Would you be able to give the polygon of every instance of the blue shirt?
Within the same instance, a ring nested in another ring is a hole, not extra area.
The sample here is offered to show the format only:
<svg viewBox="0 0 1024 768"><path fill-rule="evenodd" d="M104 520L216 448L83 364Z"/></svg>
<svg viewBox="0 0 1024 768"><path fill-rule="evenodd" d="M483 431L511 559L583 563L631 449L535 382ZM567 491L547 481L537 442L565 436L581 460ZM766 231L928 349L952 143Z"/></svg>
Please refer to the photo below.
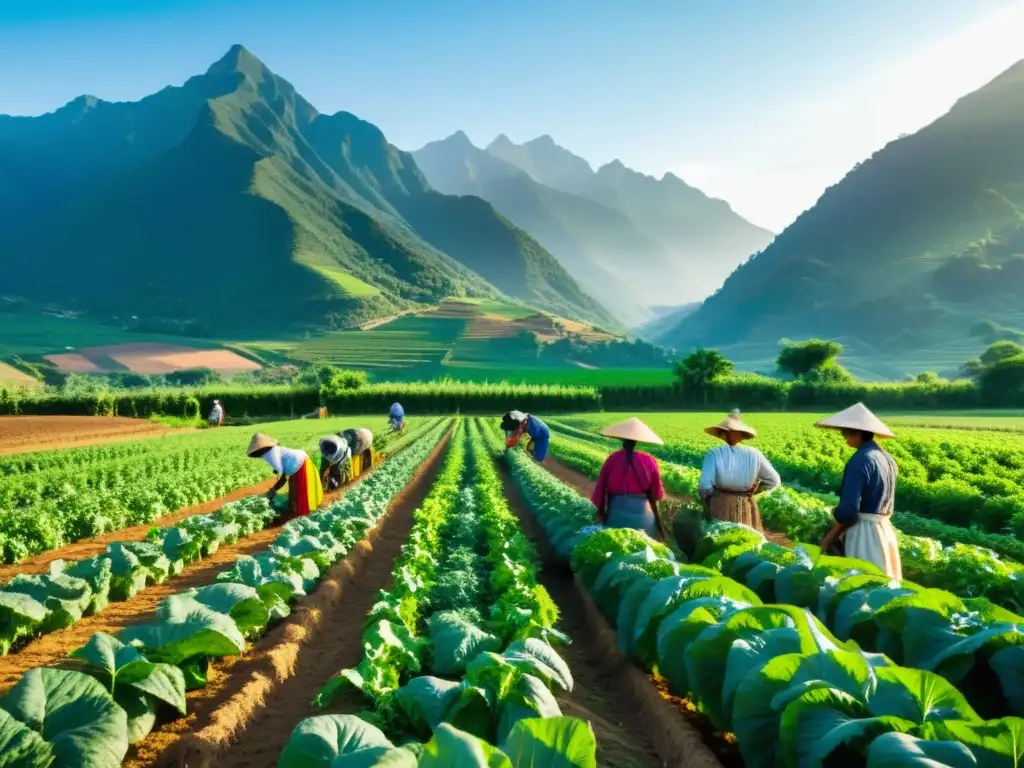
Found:
<svg viewBox="0 0 1024 768"><path fill-rule="evenodd" d="M400 419L404 417L404 410L402 406L398 403L394 403L390 409L390 414L391 418Z"/></svg>
<svg viewBox="0 0 1024 768"><path fill-rule="evenodd" d="M850 459L845 467L839 502L833 513L834 519L842 525L851 525L857 522L857 514L892 514L898 469L895 460L873 440L862 445Z"/></svg>
<svg viewBox="0 0 1024 768"><path fill-rule="evenodd" d="M527 418L526 431L529 436L534 440L549 438L550 436L549 428L540 420L534 416L528 414Z"/></svg>

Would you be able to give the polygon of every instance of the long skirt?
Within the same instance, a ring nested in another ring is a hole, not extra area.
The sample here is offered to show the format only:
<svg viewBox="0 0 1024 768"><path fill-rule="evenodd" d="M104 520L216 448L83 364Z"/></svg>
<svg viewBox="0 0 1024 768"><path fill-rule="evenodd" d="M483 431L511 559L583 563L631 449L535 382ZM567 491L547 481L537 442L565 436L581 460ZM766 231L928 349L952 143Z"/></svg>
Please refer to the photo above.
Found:
<svg viewBox="0 0 1024 768"><path fill-rule="evenodd" d="M637 494L610 495L608 505L608 513L606 526L612 528L630 528L644 531L650 536L655 538L658 534L655 516L650 503L646 496Z"/></svg>
<svg viewBox="0 0 1024 768"><path fill-rule="evenodd" d="M727 492L716 489L710 498L710 516L714 519L746 525L758 531L763 531L758 505L752 494Z"/></svg>
<svg viewBox="0 0 1024 768"><path fill-rule="evenodd" d="M308 515L321 504L323 497L323 490L320 478L313 466L308 456L303 466L289 478L288 486L289 502L289 511L294 518Z"/></svg>
<svg viewBox="0 0 1024 768"><path fill-rule="evenodd" d="M845 555L872 563L893 579L902 579L902 568L896 535L889 515L868 514L858 513L858 521L845 532Z"/></svg>

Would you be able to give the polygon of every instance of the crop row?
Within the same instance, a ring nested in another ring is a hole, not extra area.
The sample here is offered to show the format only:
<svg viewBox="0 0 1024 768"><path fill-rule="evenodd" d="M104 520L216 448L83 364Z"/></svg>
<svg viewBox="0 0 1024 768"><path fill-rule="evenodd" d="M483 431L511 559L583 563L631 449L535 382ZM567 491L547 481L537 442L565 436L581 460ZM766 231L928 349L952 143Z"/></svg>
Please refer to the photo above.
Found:
<svg viewBox="0 0 1024 768"><path fill-rule="evenodd" d="M339 765L338 758L364 759L392 760L399 765L505 765L516 768L535 765L540 753L553 765L595 766L596 744L590 726L585 721L563 717L551 689L572 690L571 670L548 642L561 637L554 628L558 612L545 590L536 583L536 555L503 499L501 483L475 424L454 437L443 469L415 516L412 531L393 567L393 589L384 592L366 620L363 631L364 657L355 669L342 670L316 696L317 707L328 708L340 690L358 688L373 704L377 726L366 736L368 726L345 715L323 715L304 720L297 726L278 763L281 768ZM359 744L352 744L352 728L360 728Z"/></svg>
<svg viewBox="0 0 1024 768"><path fill-rule="evenodd" d="M267 478L266 466L247 457L245 449L251 429L231 428L194 436L142 441L136 453L123 453L123 447L91 450L95 451L112 450L113 459L92 462L82 468L62 466L5 477L0 481L0 560L13 564L33 555L56 549L78 540L151 522L174 510L204 503ZM268 424L268 432L290 442L304 446L330 430L325 423L309 421L284 428ZM369 419L374 425L384 425L384 417ZM331 425L339 429L341 421Z"/></svg>
<svg viewBox="0 0 1024 768"><path fill-rule="evenodd" d="M885 446L897 460L900 470L897 486L897 502L899 509L963 528L978 526L989 532L1002 532L1009 526L1019 535L1024 535L1024 440L1003 433L905 428L899 430L899 439L887 441ZM839 488L850 451L836 434L812 427L816 417L806 414L761 414L748 418L759 431L756 443L787 481L817 491L831 492ZM702 430L713 417L707 414L670 414L649 414L646 421L667 443L650 449L660 458L677 463L699 465L705 452L719 443ZM594 430L617 419L613 414L573 417L571 426Z"/></svg>
<svg viewBox="0 0 1024 768"><path fill-rule="evenodd" d="M218 575L217 583L167 597L158 607L156 621L128 626L116 638L99 632L84 647L72 653L68 669L30 669L0 701L0 738L6 761L28 768L37 766L106 768L120 765L130 744L143 739L155 724L158 710L186 712L185 691L205 686L210 659L241 654L248 642L262 635L270 624L289 615L291 602L312 590L329 568L341 560L385 514L391 501L406 485L442 437L447 425L440 425L395 456L328 508L288 523L265 554L240 557L231 569Z"/></svg>
<svg viewBox="0 0 1024 768"><path fill-rule="evenodd" d="M893 518L905 576L926 586L945 589L964 597L986 597L1006 608L1017 611L1024 607L1024 564L1003 560L989 547L963 543L958 540L969 531L933 521L925 521L906 513L897 513ZM783 534L792 541L820 541L832 524L831 512L837 502L836 498L782 488L757 497L763 523L769 529ZM608 450L600 444L570 437L556 429L551 442L553 455L591 477L596 477ZM695 499L700 472L695 468L659 461L665 489ZM987 544L996 544L1015 553L1024 548L1015 539L988 534L982 540ZM906 529L931 532L935 538L910 534Z"/></svg>
<svg viewBox="0 0 1024 768"><path fill-rule="evenodd" d="M590 527L586 501L516 450L507 456L512 474L556 550L567 553L573 570L617 630L620 648L641 666L666 678L673 693L689 696L719 729L734 733L746 766L865 765L874 768L905 765L1017 765L1024 721L1014 716L984 721L961 691L937 672L900 666L881 653L864 653L854 641L841 641L806 606L815 600L834 616L848 593L862 600L858 611L846 606L861 638L889 619L896 635L878 644L907 661L943 642L949 647L948 632L991 639L997 650L1015 649L999 699L974 697L987 707L1019 711L1016 658L1020 634L1016 625L1002 622L1009 615L984 600L962 601L944 592L943 606L965 606L963 614L934 612L937 591L890 583L859 561L825 557L811 548L796 552L771 544L730 538L751 533L740 526L714 525L693 555L706 565L685 565L676 561L669 550L639 531ZM965 677L980 659L963 645L943 669ZM757 592L769 581L774 591L762 593L769 600L793 598L796 604L766 603ZM725 567L744 574L746 585L721 573ZM994 669L990 658L988 668L977 672L979 681ZM873 615L876 600L883 606L881 621ZM979 620L996 621L979 629ZM892 602L881 599L893 589ZM777 564L774 557L794 560ZM832 591L843 584L844 594Z"/></svg>

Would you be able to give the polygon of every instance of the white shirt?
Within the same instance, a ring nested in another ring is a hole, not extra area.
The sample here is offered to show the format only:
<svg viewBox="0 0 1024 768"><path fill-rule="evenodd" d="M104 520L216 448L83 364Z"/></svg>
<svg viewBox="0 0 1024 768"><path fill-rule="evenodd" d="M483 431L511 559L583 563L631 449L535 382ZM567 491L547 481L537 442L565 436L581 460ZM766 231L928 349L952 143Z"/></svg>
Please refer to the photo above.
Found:
<svg viewBox="0 0 1024 768"><path fill-rule="evenodd" d="M711 493L715 488L723 490L740 492L751 490L759 479L761 489L766 491L778 487L781 483L781 478L759 449L741 445L733 446L726 444L715 448L707 453L704 459L701 476L698 485L699 491Z"/></svg>
<svg viewBox="0 0 1024 768"><path fill-rule="evenodd" d="M307 455L304 451L275 446L261 457L270 465L275 474L291 477L303 467L307 459Z"/></svg>
<svg viewBox="0 0 1024 768"><path fill-rule="evenodd" d="M218 422L223 416L223 410L222 405L218 404L213 406L209 416L209 422Z"/></svg>

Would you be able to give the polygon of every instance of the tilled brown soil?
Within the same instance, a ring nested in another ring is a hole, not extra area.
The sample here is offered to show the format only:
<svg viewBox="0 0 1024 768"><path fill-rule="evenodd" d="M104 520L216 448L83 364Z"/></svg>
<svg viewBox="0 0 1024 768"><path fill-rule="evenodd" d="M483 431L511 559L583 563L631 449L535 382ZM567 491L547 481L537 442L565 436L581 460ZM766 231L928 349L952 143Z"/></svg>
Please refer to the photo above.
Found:
<svg viewBox="0 0 1024 768"><path fill-rule="evenodd" d="M264 637L242 656L214 663L207 688L188 694L189 715L159 727L130 752L124 766L187 766L193 768L222 764L238 768L253 766L273 766L296 724L303 718L315 714L310 703L315 693L340 669L356 666L363 655L361 632L363 620L382 589L389 585L392 565L411 529L413 512L423 501L441 468L447 441L443 441L427 460L416 477L393 502L387 515L344 561L333 568L314 593L298 602L290 617Z"/></svg>
<svg viewBox="0 0 1024 768"><path fill-rule="evenodd" d="M50 450L159 436L169 431L165 425L147 420L116 417L71 416L0 416L0 455Z"/></svg>
<svg viewBox="0 0 1024 768"><path fill-rule="evenodd" d="M644 768L650 766L680 768L683 764L669 761L679 750L667 750L656 724L646 718L623 674L625 666L611 664L597 644L593 628L589 625L569 569L555 560L549 550L544 534L527 509L504 466L498 463L510 509L518 516L522 528L541 554L542 566L539 579L560 609L559 629L569 635L573 643L558 649L572 671L575 683L573 693L558 696L563 713L590 721L598 741L598 765L604 768ZM704 749L699 737L688 729L696 740L686 745L694 750ZM689 728L681 722L680 727Z"/></svg>
<svg viewBox="0 0 1024 768"><path fill-rule="evenodd" d="M595 666L605 677L596 689L626 708L636 726L630 727L629 732L644 734L652 741L660 765L682 768L741 768L741 763L733 736L717 732L689 700L668 694L663 682L646 675L618 650L615 633L593 605L583 587L575 580L568 566L554 559L548 548L543 531L522 502L517 489L502 466L506 494L523 527L542 553L544 561L542 581L561 610L563 630L575 624L595 654L577 664L569 663L575 675L578 666L591 671ZM543 465L561 480L588 497L595 483L579 472L550 458ZM599 765L617 768L644 764L629 755L615 763L615 756L602 756L599 750ZM597 739L601 750L601 734Z"/></svg>

